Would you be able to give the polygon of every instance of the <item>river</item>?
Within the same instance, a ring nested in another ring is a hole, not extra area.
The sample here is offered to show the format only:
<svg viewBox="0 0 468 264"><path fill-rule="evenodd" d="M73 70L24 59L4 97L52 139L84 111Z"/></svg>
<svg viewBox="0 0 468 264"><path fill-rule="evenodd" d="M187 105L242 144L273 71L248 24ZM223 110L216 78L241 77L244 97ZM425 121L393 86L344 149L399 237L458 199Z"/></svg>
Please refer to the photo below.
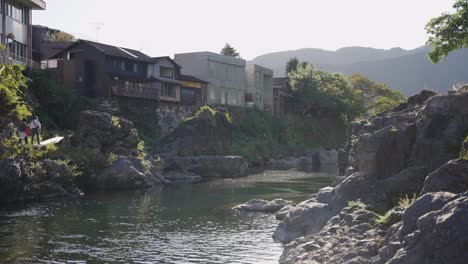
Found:
<svg viewBox="0 0 468 264"><path fill-rule="evenodd" d="M194 185L178 185L150 190L92 194L77 200L67 200L43 203L12 209L4 209L0 211L0 263L277 263L283 249L282 245L273 241L271 237L278 223L273 214L241 214L232 210L233 206L255 198L264 199L284 198L299 202L322 187L330 184L333 179L331 173L305 173L293 171L268 171L238 179L212 181Z"/></svg>

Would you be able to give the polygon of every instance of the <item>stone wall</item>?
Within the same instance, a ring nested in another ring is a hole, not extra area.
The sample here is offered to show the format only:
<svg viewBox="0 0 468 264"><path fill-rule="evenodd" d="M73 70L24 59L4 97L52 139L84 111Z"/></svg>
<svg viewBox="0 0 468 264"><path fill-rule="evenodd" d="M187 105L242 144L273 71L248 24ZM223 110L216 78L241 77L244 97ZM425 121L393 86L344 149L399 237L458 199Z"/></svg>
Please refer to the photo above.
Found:
<svg viewBox="0 0 468 264"><path fill-rule="evenodd" d="M139 131L148 136L155 136L161 138L168 135L170 133L177 127L181 120L192 116L200 107L193 105L182 105L162 102L158 102L154 100L150 100L133 98L120 97L118 98L94 99L89 109L108 113L119 116L122 116L132 121L139 130Z"/></svg>
<svg viewBox="0 0 468 264"><path fill-rule="evenodd" d="M163 103L161 102L156 110L158 121L159 131L159 135L162 137L166 136L176 129L179 124L181 120L185 119L192 116L197 111L199 107L194 105L183 105Z"/></svg>

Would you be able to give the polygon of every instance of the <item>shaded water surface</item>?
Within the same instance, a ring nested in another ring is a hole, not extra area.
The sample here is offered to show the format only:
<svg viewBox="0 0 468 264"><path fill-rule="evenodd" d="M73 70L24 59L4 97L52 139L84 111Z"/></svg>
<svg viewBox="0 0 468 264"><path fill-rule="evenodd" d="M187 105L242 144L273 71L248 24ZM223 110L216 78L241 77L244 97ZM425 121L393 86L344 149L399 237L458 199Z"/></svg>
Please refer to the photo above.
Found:
<svg viewBox="0 0 468 264"><path fill-rule="evenodd" d="M240 214L230 209L236 205L255 198L266 199L282 198L300 201L332 181L331 175L326 173L312 173L268 171L267 172L233 180L218 180L195 185L172 186L154 190L96 194L87 196L80 200L52 202L29 206L22 208L0 210L0 263L277 263L282 251L282 245L274 242L271 237L278 223L273 215L261 214Z"/></svg>

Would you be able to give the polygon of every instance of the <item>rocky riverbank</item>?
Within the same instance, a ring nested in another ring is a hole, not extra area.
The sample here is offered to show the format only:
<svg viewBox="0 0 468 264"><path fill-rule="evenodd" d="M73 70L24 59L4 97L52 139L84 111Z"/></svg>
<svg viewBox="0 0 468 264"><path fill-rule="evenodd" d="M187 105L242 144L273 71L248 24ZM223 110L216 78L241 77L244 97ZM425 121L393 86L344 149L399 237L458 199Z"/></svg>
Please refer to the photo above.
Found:
<svg viewBox="0 0 468 264"><path fill-rule="evenodd" d="M20 149L23 153L9 159L0 160L0 170L5 171L0 176L0 203L12 203L20 201L35 201L63 197L78 197L85 193L100 190L114 190L148 188L161 184L184 183L194 183L213 178L232 178L247 175L248 164L242 157L228 156L231 142L231 121L228 113L204 107L195 116L180 123L176 129L160 141L165 142L155 151L147 150L132 122L124 118L97 111L81 111L78 129L58 147L52 150L34 149Z"/></svg>
<svg viewBox="0 0 468 264"><path fill-rule="evenodd" d="M279 263L465 263L467 258L468 234L466 227L468 223L468 181L465 138L468 130L468 94L436 96L430 92L424 91L388 113L382 113L367 121L355 122L350 125L348 143L339 153L339 175L333 186L324 188L314 197L293 207L288 207L284 219L275 231L273 238L287 245Z"/></svg>

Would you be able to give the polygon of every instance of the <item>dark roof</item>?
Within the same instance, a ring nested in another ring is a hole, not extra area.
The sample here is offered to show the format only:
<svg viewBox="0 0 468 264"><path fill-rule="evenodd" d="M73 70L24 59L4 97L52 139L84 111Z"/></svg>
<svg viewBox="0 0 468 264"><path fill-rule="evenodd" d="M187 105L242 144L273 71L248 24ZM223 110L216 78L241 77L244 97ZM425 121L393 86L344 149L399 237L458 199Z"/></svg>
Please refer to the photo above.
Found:
<svg viewBox="0 0 468 264"><path fill-rule="evenodd" d="M189 75L181 75L180 78L181 81L196 82L207 84L209 83L205 81L197 78L193 76Z"/></svg>
<svg viewBox="0 0 468 264"><path fill-rule="evenodd" d="M174 64L174 66L180 69L182 67L177 63L173 60L173 59L168 56L163 56L159 57L154 57L150 59L154 62L157 62L158 60L165 59L169 60L170 62Z"/></svg>
<svg viewBox="0 0 468 264"><path fill-rule="evenodd" d="M101 43L85 40L80 39L75 43L66 49L63 50L53 56L55 58L65 52L79 44L86 44L91 46L106 55L114 57L126 58L127 59L139 61L151 62L152 58L149 56L139 51L126 48L122 48Z"/></svg>

